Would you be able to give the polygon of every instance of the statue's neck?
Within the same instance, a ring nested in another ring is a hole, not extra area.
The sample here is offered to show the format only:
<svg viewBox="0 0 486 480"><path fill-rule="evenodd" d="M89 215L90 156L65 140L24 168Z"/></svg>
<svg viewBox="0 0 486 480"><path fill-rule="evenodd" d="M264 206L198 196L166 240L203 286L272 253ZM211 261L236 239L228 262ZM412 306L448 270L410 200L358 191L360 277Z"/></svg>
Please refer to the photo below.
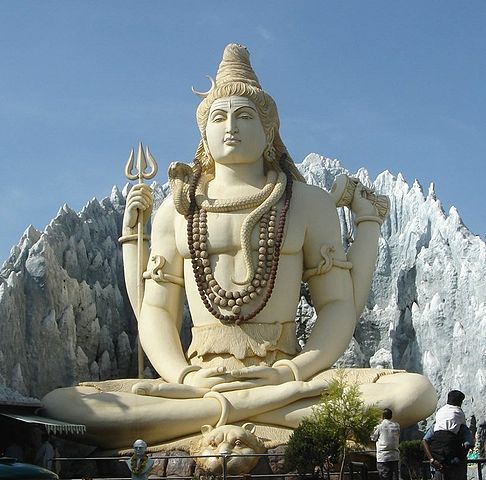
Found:
<svg viewBox="0 0 486 480"><path fill-rule="evenodd" d="M213 180L209 183L208 190L208 196L215 198L228 198L247 194L254 190L260 190L265 185L266 179L263 167L263 160L250 164L225 165L221 164L215 164L215 175Z"/></svg>

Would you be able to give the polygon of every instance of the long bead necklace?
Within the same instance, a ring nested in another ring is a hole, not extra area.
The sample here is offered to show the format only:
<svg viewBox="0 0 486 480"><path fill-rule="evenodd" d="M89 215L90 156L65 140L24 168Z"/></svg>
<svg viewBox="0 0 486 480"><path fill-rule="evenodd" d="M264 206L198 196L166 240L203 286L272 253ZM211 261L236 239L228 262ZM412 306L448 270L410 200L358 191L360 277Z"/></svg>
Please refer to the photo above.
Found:
<svg viewBox="0 0 486 480"><path fill-rule="evenodd" d="M214 277L207 247L208 234L207 223L207 213L205 209L198 206L195 197L197 187L201 174L201 167L199 162L195 162L195 173L189 188L190 207L187 217L187 236L193 271L199 294L203 303L208 311L216 318L223 322L237 324L251 320L266 306L272 294L276 278L286 220L292 194L292 179L290 173L286 167L285 156L282 156L280 164L287 178L285 190L284 204L277 224L277 210L275 205L270 207L268 211L263 213L260 222L258 258L258 265L249 283L239 290L229 291L222 288ZM241 314L241 308L244 304L248 304L260 296L264 297L254 310L247 314ZM214 306L231 309L231 314L222 314Z"/></svg>

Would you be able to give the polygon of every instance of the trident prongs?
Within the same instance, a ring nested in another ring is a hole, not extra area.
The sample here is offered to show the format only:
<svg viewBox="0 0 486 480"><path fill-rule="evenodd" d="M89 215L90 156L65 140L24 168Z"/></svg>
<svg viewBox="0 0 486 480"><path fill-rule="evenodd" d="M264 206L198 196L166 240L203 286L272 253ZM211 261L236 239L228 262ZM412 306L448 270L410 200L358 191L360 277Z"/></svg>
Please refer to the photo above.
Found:
<svg viewBox="0 0 486 480"><path fill-rule="evenodd" d="M150 168L151 168L150 172L146 174L144 178L148 180L153 178L157 173L158 170L158 166L155 159L151 153L149 147L147 146L145 150L145 154L147 163Z"/></svg>
<svg viewBox="0 0 486 480"><path fill-rule="evenodd" d="M137 179L137 176L131 173L134 166L134 151L133 147L130 151L129 157L127 162L125 166L125 173L126 177L130 180L134 180Z"/></svg>
<svg viewBox="0 0 486 480"><path fill-rule="evenodd" d="M139 183L143 183L144 180L152 179L157 174L158 167L156 162L148 147L144 150L142 143L140 142L137 156L136 165L134 165L134 148L131 149L128 160L125 167L125 174L128 179L132 181L138 179ZM151 169L146 173L147 168ZM135 166L135 173L134 171Z"/></svg>

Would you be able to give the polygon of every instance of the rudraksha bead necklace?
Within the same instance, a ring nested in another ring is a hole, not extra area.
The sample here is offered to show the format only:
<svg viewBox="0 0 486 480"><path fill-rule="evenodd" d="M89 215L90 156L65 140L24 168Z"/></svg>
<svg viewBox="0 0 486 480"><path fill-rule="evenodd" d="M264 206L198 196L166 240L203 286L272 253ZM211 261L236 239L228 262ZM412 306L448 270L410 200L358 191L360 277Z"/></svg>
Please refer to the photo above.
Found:
<svg viewBox="0 0 486 480"><path fill-rule="evenodd" d="M268 211L263 213L260 222L260 227L258 257L258 265L249 283L239 290L229 291L222 288L214 277L207 247L208 232L207 227L207 212L198 206L195 198L196 190L201 174L201 167L199 162L195 161L195 173L189 188L190 207L187 217L187 232L188 244L194 276L200 297L207 310L216 318L225 323L234 323L238 324L252 319L263 310L271 297L275 283L281 251L286 220L292 194L292 177L286 166L285 154L280 161L281 167L287 178L285 190L284 204L277 223L277 210L275 205L271 206ZM242 306L251 302L259 296L263 296L262 301L254 310L247 314L241 314ZM214 306L231 309L232 314L222 314Z"/></svg>

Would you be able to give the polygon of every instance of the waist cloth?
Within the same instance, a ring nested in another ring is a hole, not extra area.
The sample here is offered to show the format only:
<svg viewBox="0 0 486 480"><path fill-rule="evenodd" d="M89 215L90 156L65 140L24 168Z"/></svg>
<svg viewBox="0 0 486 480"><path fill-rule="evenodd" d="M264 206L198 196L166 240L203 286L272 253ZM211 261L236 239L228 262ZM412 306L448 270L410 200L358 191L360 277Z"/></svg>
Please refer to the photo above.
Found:
<svg viewBox="0 0 486 480"><path fill-rule="evenodd" d="M280 359L288 359L294 357L299 351L296 334L296 326L295 321L281 323L246 323L238 325L232 324L227 325L219 323L192 327L192 341L187 352L188 359L191 364L206 368L211 367L225 366L228 370L241 368L246 366L259 365L271 366L274 362Z"/></svg>

